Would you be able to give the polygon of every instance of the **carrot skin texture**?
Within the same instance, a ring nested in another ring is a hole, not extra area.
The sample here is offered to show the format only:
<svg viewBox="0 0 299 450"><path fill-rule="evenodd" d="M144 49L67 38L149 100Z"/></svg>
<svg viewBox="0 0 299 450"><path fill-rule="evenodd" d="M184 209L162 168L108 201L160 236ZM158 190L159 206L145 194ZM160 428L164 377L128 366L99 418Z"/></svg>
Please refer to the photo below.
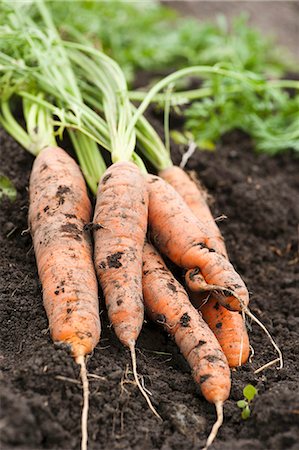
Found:
<svg viewBox="0 0 299 450"><path fill-rule="evenodd" d="M104 292L109 318L120 341L128 347L137 340L143 323L144 315L144 309L142 297L142 251L147 228L148 208L148 195L145 178L135 164L128 162L118 162L109 167L103 176L99 184L97 199L94 216L95 265L99 280Z"/></svg>
<svg viewBox="0 0 299 450"><path fill-rule="evenodd" d="M195 382L200 385L202 393L207 400L212 403L219 401L223 402L228 398L230 391L230 372L227 361L216 338L196 309L192 306L184 289L172 276L158 253L150 244L146 242L143 252L143 294L146 311L151 319L162 324L165 330L173 336L180 350L190 365Z"/></svg>
<svg viewBox="0 0 299 450"><path fill-rule="evenodd" d="M223 237L212 215L209 207L206 201L206 194L203 188L199 184L197 185L188 175L184 170L177 166L172 166L159 172L159 176L171 185L180 195L196 217L203 221L202 222L206 229L206 237L205 242L208 247L213 249L218 253L226 257L227 257L227 251L225 246Z"/></svg>
<svg viewBox="0 0 299 450"><path fill-rule="evenodd" d="M29 224L33 241L39 275L43 289L43 300L49 322L49 327L53 341L64 343L70 346L72 354L75 358L91 352L99 340L101 331L98 304L98 287L92 257L92 248L89 235L84 229L84 225L90 221L91 213L91 207L84 179L79 168L73 159L63 150L57 147L48 147L41 151L35 160L30 179L29 192L30 196L29 215Z"/></svg>
<svg viewBox="0 0 299 450"><path fill-rule="evenodd" d="M227 359L230 368L237 367L246 363L249 357L250 352L249 339L245 324L243 318L240 313L227 310L226 308L222 306L216 298L212 296L206 302L203 295L192 293L190 293L192 303L199 311L202 315L203 318L216 337ZM204 296L207 297L206 293Z"/></svg>
<svg viewBox="0 0 299 450"><path fill-rule="evenodd" d="M228 361L230 367L235 367L245 363L248 359L250 351L249 340L245 324L242 316L237 312L230 311L222 306L215 297L215 293L208 297L208 301L202 301L201 296L207 300L207 294L209 287L205 282L201 273L194 274L189 270L186 275L188 277L188 285L190 290L199 290L201 282L203 295L194 293L190 293L193 302L200 310L204 319L217 338ZM166 181L174 187L197 218L202 219L206 227L207 237L206 242L209 248L213 248L219 253L228 258L227 252L224 240L218 227L214 220L207 203L205 191L192 180L185 171L175 165L160 172L159 175Z"/></svg>
<svg viewBox="0 0 299 450"><path fill-rule="evenodd" d="M200 309L204 319L214 333L221 346L223 351L227 358L230 367L236 367L246 363L249 357L250 350L248 334L242 316L237 312L230 311L223 307L213 296L209 301L201 306Z"/></svg>
<svg viewBox="0 0 299 450"><path fill-rule="evenodd" d="M151 239L159 249L163 253L175 263L183 268L190 269L199 268L208 284L214 284L232 291L240 298L244 306L247 306L249 299L247 288L239 275L234 269L231 263L224 257L208 247L205 242L205 229L203 225L194 215L179 194L175 191L173 187L157 176L147 175L149 195L149 222L151 233ZM239 300L232 295L226 296L222 296L219 299L224 306L232 310L239 311L243 308Z"/></svg>

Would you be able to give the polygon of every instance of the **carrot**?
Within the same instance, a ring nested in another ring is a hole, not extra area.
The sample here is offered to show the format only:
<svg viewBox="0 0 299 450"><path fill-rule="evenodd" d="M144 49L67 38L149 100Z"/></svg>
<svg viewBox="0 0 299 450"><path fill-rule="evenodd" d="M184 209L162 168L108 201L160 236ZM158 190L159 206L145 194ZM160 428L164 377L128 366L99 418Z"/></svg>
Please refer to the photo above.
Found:
<svg viewBox="0 0 299 450"><path fill-rule="evenodd" d="M129 348L134 345L139 335L143 322L144 311L142 297L142 251L147 225L148 196L144 179L138 168L132 163L115 163L107 169L99 184L93 222L95 246L95 265L105 297L109 318L120 341Z"/></svg>
<svg viewBox="0 0 299 450"><path fill-rule="evenodd" d="M148 397L138 379L136 365L135 344L141 330L144 318L144 308L142 296L142 251L147 228L148 208L148 195L145 178L135 164L128 162L120 162L114 164L107 169L99 184L93 222L95 247L95 266L104 294L109 318L120 341L130 349L135 379L138 386L155 415L159 416L152 406Z"/></svg>
<svg viewBox="0 0 299 450"><path fill-rule="evenodd" d="M75 162L68 154L58 147L47 147L39 153L34 163L30 179L29 192L30 196L29 217L29 225L33 241L39 275L43 289L43 300L49 322L49 327L53 341L62 344L68 348L75 360L80 366L83 385L84 400L82 416L82 450L87 448L88 383L84 357L93 350L100 338L100 323L98 307L98 295L97 282L92 259L92 246L88 235L84 230L84 225L90 221L91 207L84 180L79 168Z"/></svg>
<svg viewBox="0 0 299 450"><path fill-rule="evenodd" d="M221 346L230 367L232 368L243 365L248 359L250 351L249 340L245 324L243 318L240 313L230 311L225 308L212 296L207 300L201 299L197 294L191 293L191 299L193 304L199 311L202 315L203 318L213 332Z"/></svg>
<svg viewBox="0 0 299 450"><path fill-rule="evenodd" d="M213 249L208 247L206 243L206 233L204 225L195 217L180 195L170 185L160 178L152 175L148 175L149 205L149 224L153 241L160 250L163 253L179 266L188 269L200 268L206 283L220 286L223 292L219 300L222 304L229 309L239 311L248 304L249 300L248 292L244 283L231 264L226 258L219 254Z"/></svg>
<svg viewBox="0 0 299 450"><path fill-rule="evenodd" d="M248 360L250 351L249 340L245 324L241 314L237 312L230 311L223 307L213 296L209 301L203 304L200 309L204 319L215 335L223 351L227 358L230 367L235 367L240 366Z"/></svg>
<svg viewBox="0 0 299 450"><path fill-rule="evenodd" d="M226 257L227 257L227 251L225 246L223 237L212 215L209 207L206 201L207 196L203 188L200 184L193 181L184 170L177 166L171 166L166 169L159 171L158 175L166 181L179 193L196 217L203 222L206 229L206 237L205 241L207 246L214 249L218 253Z"/></svg>
<svg viewBox="0 0 299 450"><path fill-rule="evenodd" d="M227 361L215 336L190 302L187 294L183 288L172 276L158 253L150 244L146 242L143 252L143 294L146 311L151 319L163 325L164 329L173 336L179 348L191 367L194 380L200 385L202 393L207 400L216 405L217 418L206 444L206 448L212 443L223 420L223 404L229 396L231 383L230 378L230 372Z"/></svg>
<svg viewBox="0 0 299 450"><path fill-rule="evenodd" d="M201 251L203 258L200 265L199 261L195 268L188 270L185 276L186 283L191 290L197 292L210 292L226 309L244 312L261 327L267 335L279 355L280 369L283 365L283 360L281 351L273 339L266 327L252 313L247 306L249 300L247 290L243 282L226 258L227 254L224 242L215 222L211 230L207 226L205 232L207 234L192 245L192 239L189 245L189 255L187 250L183 258L190 257L190 252L193 257L199 257L196 253L196 248L201 247ZM169 169L163 171L164 175L176 187L188 204L194 215L198 220L203 219L213 225L213 219L204 198L203 191L196 189L196 185L183 175L181 169ZM249 352L248 339L247 333L244 332L244 326L241 322L241 317L237 318L233 314L223 311L227 319L221 323L228 325L228 319L230 315L236 327L239 321L240 329L235 328L236 333L234 337L234 341L240 341L239 360L246 360ZM188 223L188 218L186 218L186 205L182 208L182 203L180 198L180 206L178 206L178 211L181 215L183 223ZM209 310L211 310L211 306L207 305L203 313L211 327L215 329ZM225 338L225 325L221 334L215 330L216 334L221 340L222 343L227 342ZM227 356L231 364L235 364L235 359L231 353L227 350ZM257 370L260 371L264 368L276 363L276 359ZM167 195L175 201L175 200L169 189ZM215 248L208 247L207 243L211 244L212 241ZM149 214L151 210L151 195L150 198L150 205ZM215 250L222 254L217 256ZM170 210L168 216L172 219ZM199 232L203 233L202 228ZM187 231L190 232L190 226ZM165 242L169 244L169 240Z"/></svg>
<svg viewBox="0 0 299 450"><path fill-rule="evenodd" d="M250 349L249 344L249 340L243 318L240 313L234 311L230 311L219 303L217 299L217 286L207 284L199 270L199 272L193 276L196 277L199 285L199 280L201 280L201 290L197 292L190 291L189 294L194 305L199 308L204 319L211 329L217 338L228 361L230 367L234 367L239 366L246 362L249 356Z"/></svg>

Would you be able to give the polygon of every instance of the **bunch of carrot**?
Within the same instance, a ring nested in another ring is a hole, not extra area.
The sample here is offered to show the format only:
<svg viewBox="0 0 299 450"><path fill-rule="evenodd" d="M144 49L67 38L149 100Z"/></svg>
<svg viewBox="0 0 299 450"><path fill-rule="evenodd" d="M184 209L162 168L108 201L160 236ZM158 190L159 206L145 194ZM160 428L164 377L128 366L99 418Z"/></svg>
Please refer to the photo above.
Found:
<svg viewBox="0 0 299 450"><path fill-rule="evenodd" d="M251 314L248 308L249 296L244 282L229 261L224 241L208 207L204 191L192 181L182 169L173 165L169 154L154 130L142 114L152 97L170 81L163 81L153 88L137 110L130 102L124 75L117 64L101 52L83 43L61 41L44 2L38 1L37 5L47 30L35 30L30 18L22 18L18 6L14 6L15 18L8 33L13 36L15 23L32 52L27 61L25 54L21 65L10 52L0 53L2 71L13 74L13 95L22 98L27 126L27 136L17 123L10 110L11 97L2 100L0 120L6 129L29 150L36 136L34 132L44 123L48 124L48 140L39 141L29 186L30 196L29 221L39 274L43 287L43 297L53 340L66 345L80 366L85 398L82 416L82 450L87 448L88 382L84 357L94 349L100 337L100 327L96 273L103 291L109 318L120 341L130 350L136 383L155 415L160 418L139 380L136 361L135 345L142 328L145 309L149 317L161 324L172 336L191 367L194 379L205 398L216 406L217 419L207 440L205 448L211 445L223 420L223 405L230 393L230 369L246 362L249 356L249 341L242 313ZM55 146L53 115L60 129L68 128L81 167L93 194L98 181L96 206L91 220L91 207L83 177L75 161L63 150ZM179 284L161 257L162 254L182 269L185 281ZM136 141L141 152L157 169L159 176L148 174L143 161L136 151ZM97 144L111 153L111 164L107 171ZM85 225L92 221L94 257L88 229ZM39 94L29 92L31 82ZM57 90L53 86L53 79L58 83ZM16 81L22 79L21 89Z"/></svg>

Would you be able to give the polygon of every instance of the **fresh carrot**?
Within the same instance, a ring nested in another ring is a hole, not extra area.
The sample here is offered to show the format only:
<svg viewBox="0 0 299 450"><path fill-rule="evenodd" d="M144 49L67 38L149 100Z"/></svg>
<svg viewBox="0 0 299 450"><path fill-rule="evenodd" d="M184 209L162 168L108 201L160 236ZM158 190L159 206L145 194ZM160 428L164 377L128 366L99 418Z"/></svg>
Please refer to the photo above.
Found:
<svg viewBox="0 0 299 450"><path fill-rule="evenodd" d="M132 163L121 162L110 166L103 176L99 184L97 199L93 222L95 246L95 265L100 282L104 292L109 318L120 341L129 348L134 345L139 335L143 322L144 311L142 297L142 251L147 225L148 195L144 178L139 169Z"/></svg>
<svg viewBox="0 0 299 450"><path fill-rule="evenodd" d="M225 246L223 237L212 215L206 200L207 196L205 191L199 182L195 183L184 170L177 166L172 166L158 172L159 176L169 183L181 196L189 207L195 216L202 221L206 229L206 245L210 248L214 249L217 253L221 254L227 258L227 251Z"/></svg>
<svg viewBox="0 0 299 450"><path fill-rule="evenodd" d="M147 394L139 382L136 365L135 344L141 330L144 318L144 308L142 294L142 251L147 228L148 210L148 195L145 178L136 165L129 162L118 162L109 167L101 179L98 190L93 222L95 249L95 266L104 294L109 318L120 341L130 349L135 380L140 390L144 396L150 408L156 416L160 417L152 405Z"/></svg>
<svg viewBox="0 0 299 450"><path fill-rule="evenodd" d="M221 305L217 299L217 286L211 285L206 283L200 271L194 268L194 274L192 277L192 271L189 271L190 278L188 285L192 284L195 277L197 284L197 292L190 290L189 295L193 304L200 310L204 319L211 329L217 338L227 358L230 367L236 367L245 363L249 356L250 349L248 336L242 315L238 312L229 310Z"/></svg>
<svg viewBox="0 0 299 450"><path fill-rule="evenodd" d="M245 285L241 278L234 269L232 265L226 258L219 254L213 249L208 247L206 243L206 233L204 225L196 218L179 194L167 183L159 177L148 174L149 206L149 222L152 240L160 250L175 263L181 267L188 269L200 268L205 280L209 284L213 284L221 288L221 294L218 299L223 305L229 309L239 311L246 307L249 301L249 296Z"/></svg>
<svg viewBox="0 0 299 450"><path fill-rule="evenodd" d="M212 296L205 299L200 297L198 294L190 293L189 295L191 298L193 304L200 312L203 318L213 332L221 346L230 367L232 368L243 365L248 359L250 351L249 340L245 324L242 315L238 312L229 311L225 308Z"/></svg>
<svg viewBox="0 0 299 450"><path fill-rule="evenodd" d="M250 349L248 336L242 315L239 312L231 311L221 305L217 299L217 286L207 284L199 270L194 269L194 276L190 270L191 278L189 285L193 283L191 280L196 277L197 283L197 292L190 291L189 295L194 305L200 309L203 317L217 338L227 358L230 367L234 367L239 366L246 362L249 356ZM198 288L201 282L201 289Z"/></svg>
<svg viewBox="0 0 299 450"><path fill-rule="evenodd" d="M84 225L90 221L91 207L84 180L79 168L75 162L68 154L58 147L47 147L39 153L35 160L30 179L29 192L30 196L29 215L29 225L33 241L39 275L43 289L43 300L49 322L50 333L54 342L62 344L68 349L76 361L81 367L81 375L83 384L84 402L82 417L82 448L87 449L88 382L84 357L93 350L100 338L100 323L98 305L98 293L97 282L92 257L92 247L88 233L84 229Z"/></svg>
<svg viewBox="0 0 299 450"><path fill-rule="evenodd" d="M202 393L207 400L216 405L217 418L206 444L206 448L212 443L223 420L223 404L229 396L231 383L228 363L215 336L190 302L187 293L169 271L158 253L150 244L146 242L143 252L143 293L146 310L151 319L163 325L164 329L173 336L179 348L191 367L194 380L200 385Z"/></svg>
<svg viewBox="0 0 299 450"><path fill-rule="evenodd" d="M216 224L214 222L213 233L205 230L206 235L196 241L188 243L190 251L185 253L184 258L189 257L197 258L196 268L186 271L185 280L190 290L200 293L208 293L224 307L232 312L226 311L221 312L224 317L222 330L220 334L213 322L210 312L211 306L207 305L203 312L203 314L223 344L228 358L231 364L235 364L236 360L225 344L225 328L229 326L230 342L233 333L231 328L235 328L235 342L239 342L239 362L247 360L249 352L248 337L243 325L241 317L234 316L232 311L241 311L245 313L261 327L267 335L279 356L280 368L284 365L281 351L267 329L247 307L249 299L247 290L243 282L226 258L227 253L224 242ZM187 196L187 200L194 217L200 222L203 217L206 223L213 219L208 207L204 202L204 197L202 191L195 192L196 185L188 183L188 178L179 175L180 169L174 169L174 173L177 173L177 182L173 181L182 196ZM186 216L186 202L185 206L180 208L182 222L190 234L190 228L194 234L192 238L196 236L196 228L192 220L190 225ZM167 195L175 201L173 193L168 189ZM215 248L208 247L207 242L211 244L211 237ZM199 248L198 253L202 253L202 260L196 253L196 247ZM271 363L267 363L266 368L277 362L276 358ZM171 222L173 218L171 209L168 213ZM169 176L170 169L165 172L169 179L174 178ZM150 197L149 217L151 215L151 195ZM200 207L196 207L196 199L200 202ZM229 325L228 317L231 317L231 327ZM159 240L159 232L155 233ZM165 235L166 226L162 231ZM182 179L182 186L178 185ZM238 350L235 346L235 355ZM198 236L204 231L200 230ZM167 205L172 201L168 200ZM168 246L169 241L165 240ZM262 371L263 367L257 370Z"/></svg>

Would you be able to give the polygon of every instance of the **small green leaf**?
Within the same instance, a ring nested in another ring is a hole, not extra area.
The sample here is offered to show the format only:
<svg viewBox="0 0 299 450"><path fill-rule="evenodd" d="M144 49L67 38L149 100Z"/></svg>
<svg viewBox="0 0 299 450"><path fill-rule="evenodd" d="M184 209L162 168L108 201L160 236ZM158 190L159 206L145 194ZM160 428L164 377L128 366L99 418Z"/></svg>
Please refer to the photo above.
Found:
<svg viewBox="0 0 299 450"><path fill-rule="evenodd" d="M242 419L246 420L247 419L250 417L250 413L251 413L249 406L247 405L242 411L241 415Z"/></svg>
<svg viewBox="0 0 299 450"><path fill-rule="evenodd" d="M247 406L247 401L245 400L239 400L237 403L237 405L238 407L243 409L244 408Z"/></svg>
<svg viewBox="0 0 299 450"><path fill-rule="evenodd" d="M250 401L256 396L257 392L257 390L253 385L249 384L243 389L243 394L245 398L249 401Z"/></svg>
<svg viewBox="0 0 299 450"><path fill-rule="evenodd" d="M15 201L17 193L17 192L14 186L8 177L5 176L0 174L0 200L2 199L4 195L8 197L11 201Z"/></svg>

